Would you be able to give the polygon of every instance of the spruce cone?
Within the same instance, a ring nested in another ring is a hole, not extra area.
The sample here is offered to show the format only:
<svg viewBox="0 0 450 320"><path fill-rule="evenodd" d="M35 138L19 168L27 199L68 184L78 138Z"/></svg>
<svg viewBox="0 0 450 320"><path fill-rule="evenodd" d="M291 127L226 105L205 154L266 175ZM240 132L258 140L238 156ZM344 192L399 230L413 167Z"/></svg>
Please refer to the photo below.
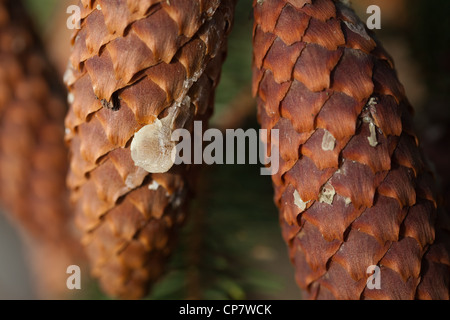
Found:
<svg viewBox="0 0 450 320"><path fill-rule="evenodd" d="M412 128L412 109L397 78L392 59L350 8L335 0L254 0L255 23L254 30L254 94L257 95L259 120L263 128L280 130L280 170L273 178L275 201L279 209L284 239L288 244L291 259L296 269L296 281L310 299L448 299L450 274L449 217L439 207L433 179L418 145L418 140ZM373 265L380 267L381 285L379 289L366 285L370 275L368 268Z"/></svg>
<svg viewBox="0 0 450 320"><path fill-rule="evenodd" d="M206 121L212 112L214 91L219 79L220 69L225 56L225 44L232 20L234 1L203 0L187 1L183 0L99 1L83 0L81 29L76 31L73 42L73 51L65 78L69 91L70 110L66 118L66 139L70 145L71 159L68 182L76 209L77 224L84 233L83 241L92 265L92 271L108 294L124 298L140 298L146 294L150 283L158 278L163 270L165 262L173 247L177 229L183 221L191 183L189 167L185 165L171 166L170 152L174 144L169 141L171 133L178 128L192 129L194 120Z"/></svg>
<svg viewBox="0 0 450 320"><path fill-rule="evenodd" d="M79 256L78 245L71 223L71 213L65 181L68 166L67 151L64 141L64 117L67 111L65 103L65 90L61 82L55 81L55 73L45 55L39 39L33 32L33 27L20 1L14 0L0 0L0 198L2 206L7 212L8 216L19 229L33 258L31 262L37 270L35 279L41 282L39 289L44 298L62 292L67 293L66 282L66 266L80 262L71 260Z"/></svg>

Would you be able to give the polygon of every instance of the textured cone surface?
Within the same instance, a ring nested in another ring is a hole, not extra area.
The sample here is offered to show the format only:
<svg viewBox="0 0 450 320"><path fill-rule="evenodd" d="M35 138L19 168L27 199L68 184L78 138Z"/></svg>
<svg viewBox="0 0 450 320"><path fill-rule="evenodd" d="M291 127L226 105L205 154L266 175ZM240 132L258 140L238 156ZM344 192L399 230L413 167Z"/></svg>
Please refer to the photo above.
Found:
<svg viewBox="0 0 450 320"><path fill-rule="evenodd" d="M280 172L273 176L276 203L279 209L283 236L289 247L290 257L296 269L296 280L308 299L448 299L450 274L449 216L439 208L432 177L420 152L417 139L411 127L412 109L397 78L392 60L351 9L334 0L266 0L254 2L255 23L254 28L254 73L253 92L257 96L259 121L264 129L279 129ZM380 268L381 286L377 289L370 267L375 265Z"/></svg>
<svg viewBox="0 0 450 320"><path fill-rule="evenodd" d="M65 103L65 90L46 58L38 38L33 32L33 27L19 1L14 0L1 0L0 5L0 195L1 205L13 222L19 228L31 254L35 273L40 272L39 277L40 284L38 290L45 296L59 292L67 292L66 283L66 269L68 265L81 262L71 260L79 255L78 242L75 238L68 195L65 182L68 165L67 148L64 142L64 118L67 111ZM39 256L44 251L46 257Z"/></svg>
<svg viewBox="0 0 450 320"><path fill-rule="evenodd" d="M173 247L177 229L185 217L186 202L190 196L191 182L190 170L184 165L175 165L167 172L149 173L145 164L146 157L156 158L166 150L167 135L177 128L193 129L193 120L206 121L212 112L214 94L225 53L226 36L230 29L234 5L233 1L204 0L186 1L179 0L163 1L148 0L134 1L82 1L82 16L81 27L73 36L73 51L65 77L69 92L70 109L66 119L66 139L70 145L71 159L68 182L76 209L76 220L84 235L83 241L92 266L92 274L99 278L103 288L108 294L125 298L139 298L146 294L150 283L158 278L163 271L165 262ZM159 137L154 145L149 147L144 144L151 138L150 134ZM134 161L132 150L140 153L139 160Z"/></svg>

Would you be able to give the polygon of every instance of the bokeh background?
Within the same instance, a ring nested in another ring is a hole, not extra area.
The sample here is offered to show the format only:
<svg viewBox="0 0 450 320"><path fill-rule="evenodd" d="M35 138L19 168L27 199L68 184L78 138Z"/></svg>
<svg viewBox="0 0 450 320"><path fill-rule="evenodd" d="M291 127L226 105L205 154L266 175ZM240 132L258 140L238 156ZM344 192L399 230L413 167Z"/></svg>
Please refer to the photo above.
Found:
<svg viewBox="0 0 450 320"><path fill-rule="evenodd" d="M270 177L259 175L260 165L218 165L205 168L201 176L196 198L192 204L191 216L180 236L180 244L169 265L167 273L154 287L149 299L300 299L301 294L295 283L293 272L280 231L277 211L272 201L272 189ZM450 198L450 125L450 1L444 0L352 0L353 6L363 21L368 18L367 7L374 4L381 8L381 30L376 30L376 34L395 61L399 77L416 112L416 123L423 147L433 167L445 201ZM221 129L232 128L259 128L256 118L256 107L250 91L251 81L252 39L252 0L238 0L235 23L229 42L229 54L223 69L221 82L216 95L216 109L210 125ZM4 217L0 214L0 299L31 299L40 298L33 284L36 276L30 272L30 261L15 230ZM25 0L26 5L58 71L55 77L62 78L70 51L70 30L66 28L67 6L77 4L77 0ZM69 293L61 298L101 299L105 298L93 280L89 279L88 270L84 267L82 274L84 280L82 290L73 295Z"/></svg>

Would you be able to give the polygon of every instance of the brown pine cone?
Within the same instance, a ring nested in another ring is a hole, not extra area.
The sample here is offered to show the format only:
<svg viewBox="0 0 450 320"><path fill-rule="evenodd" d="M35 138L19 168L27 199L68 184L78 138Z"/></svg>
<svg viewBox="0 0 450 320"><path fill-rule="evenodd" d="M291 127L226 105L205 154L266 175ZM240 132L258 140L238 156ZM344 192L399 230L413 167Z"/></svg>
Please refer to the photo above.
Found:
<svg viewBox="0 0 450 320"><path fill-rule="evenodd" d="M15 225L19 228L33 258L31 262L39 274L34 277L41 282L38 289L44 298L60 293L68 293L66 285L66 270L69 265L81 262L72 260L79 256L78 243L74 232L68 194L65 184L66 175L68 166L67 151L64 141L64 118L67 111L64 86L58 82L37 36L21 2L16 0L0 0L0 198L1 204Z"/></svg>
<svg viewBox="0 0 450 320"><path fill-rule="evenodd" d="M74 32L73 51L65 78L69 91L70 110L66 118L66 139L70 145L71 161L68 182L76 208L76 220L84 235L83 241L92 265L92 274L99 278L103 288L108 294L124 298L140 298L146 294L150 283L158 278L163 271L165 262L173 247L177 229L184 220L192 179L188 165L172 165L170 154L173 146L169 136L177 128L192 130L194 120L206 121L212 113L214 90L218 82L222 63L225 57L226 38L231 26L235 1L197 0L93 1L84 0L82 4L81 29Z"/></svg>
<svg viewBox="0 0 450 320"><path fill-rule="evenodd" d="M275 201L279 209L284 239L288 244L291 259L296 269L296 280L309 299L449 299L450 273L450 229L449 216L440 209L432 176L421 153L417 137L412 128L412 109L398 80L392 59L350 8L336 0L254 0L254 94L257 95L259 121L264 129L279 129L280 170L273 178ZM367 284L373 280L371 266L378 266L381 282L379 288Z"/></svg>

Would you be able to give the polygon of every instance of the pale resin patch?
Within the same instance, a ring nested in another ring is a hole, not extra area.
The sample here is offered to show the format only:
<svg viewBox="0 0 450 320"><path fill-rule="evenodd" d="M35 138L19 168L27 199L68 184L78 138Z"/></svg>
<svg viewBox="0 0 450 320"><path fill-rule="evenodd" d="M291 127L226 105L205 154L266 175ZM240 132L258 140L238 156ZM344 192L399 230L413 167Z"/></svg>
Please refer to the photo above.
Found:
<svg viewBox="0 0 450 320"><path fill-rule="evenodd" d="M376 147L378 144L376 132L376 126L372 117L370 113L371 113L375 113L376 111L375 107L377 103L377 102L376 98L372 97L367 104L367 107L370 107L370 112L363 117L362 120L364 123L368 123L370 135L367 138L371 147Z"/></svg>
<svg viewBox="0 0 450 320"><path fill-rule="evenodd" d="M68 93L67 97L67 101L69 104L73 104L74 100L75 100L74 98L74 94L72 93Z"/></svg>
<svg viewBox="0 0 450 320"><path fill-rule="evenodd" d="M367 106L374 106L378 104L376 103L378 103L376 98L375 97L371 97L369 100L369 103L368 101Z"/></svg>
<svg viewBox="0 0 450 320"><path fill-rule="evenodd" d="M333 203L334 197L336 193L334 188L330 183L326 183L328 184L325 184L321 191L319 195L319 202L322 203L326 203L330 205Z"/></svg>
<svg viewBox="0 0 450 320"><path fill-rule="evenodd" d="M149 191L150 190L156 191L159 187L160 186L157 181L154 180L148 187Z"/></svg>
<svg viewBox="0 0 450 320"><path fill-rule="evenodd" d="M370 136L367 138L369 142L370 146L375 147L379 144L378 143L376 133L376 127L373 122L370 122L369 124Z"/></svg>
<svg viewBox="0 0 450 320"><path fill-rule="evenodd" d="M345 201L345 205L346 207L350 204L352 203L351 198L344 197Z"/></svg>
<svg viewBox="0 0 450 320"><path fill-rule="evenodd" d="M163 173L169 171L172 166L173 166L175 158L173 155L175 151L176 144L171 139L172 131L171 129L172 117L167 117L161 120L157 119L151 124L145 126L135 133L131 146L131 156L136 166L140 167L151 173Z"/></svg>
<svg viewBox="0 0 450 320"><path fill-rule="evenodd" d="M302 211L303 211L307 208L306 207L307 202L304 202L301 198L297 190L295 190L293 194L294 196L294 204Z"/></svg>
<svg viewBox="0 0 450 320"><path fill-rule="evenodd" d="M183 87L185 90L190 88L195 82L197 82L200 77L203 73L203 69L195 72L192 77L185 80L184 79L183 86Z"/></svg>
<svg viewBox="0 0 450 320"><path fill-rule="evenodd" d="M336 140L332 134L329 131L325 130L324 130L325 132L323 136L322 143L322 150L326 151L330 151L334 150L336 144Z"/></svg>
<svg viewBox="0 0 450 320"><path fill-rule="evenodd" d="M134 182L135 180L135 176L131 174L127 176L125 180L125 185L130 189L134 189L136 186Z"/></svg>
<svg viewBox="0 0 450 320"><path fill-rule="evenodd" d="M73 84L76 80L76 78L74 74L74 70L70 62L69 62L65 72L63 78L64 83L69 86Z"/></svg>

